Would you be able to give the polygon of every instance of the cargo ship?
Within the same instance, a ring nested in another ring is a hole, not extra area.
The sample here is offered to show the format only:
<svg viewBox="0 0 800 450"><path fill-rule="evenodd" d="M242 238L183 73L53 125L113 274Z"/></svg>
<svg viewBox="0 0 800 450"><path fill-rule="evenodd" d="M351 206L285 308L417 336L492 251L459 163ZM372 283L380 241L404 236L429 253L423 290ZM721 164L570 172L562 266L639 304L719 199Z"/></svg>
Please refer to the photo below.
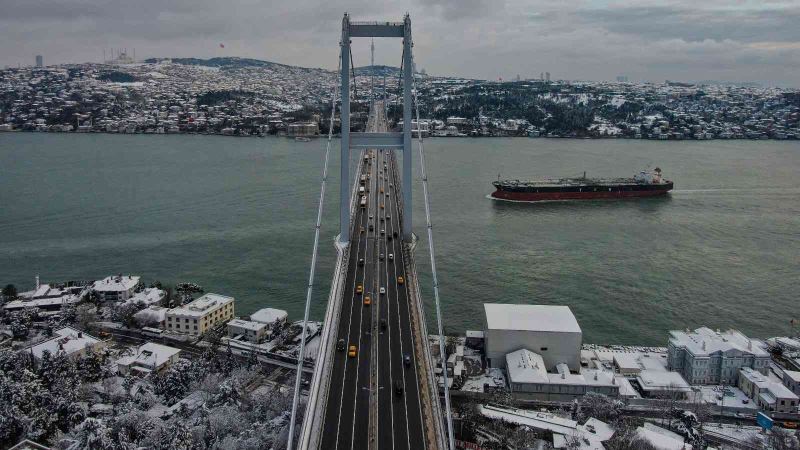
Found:
<svg viewBox="0 0 800 450"><path fill-rule="evenodd" d="M612 199L636 197L647 197L664 195L673 188L673 182L662 177L662 172L660 168L656 168L652 171L643 171L630 178L587 178L585 172L583 177L573 178L545 179L529 181L511 180L499 180L492 183L496 189L490 196L496 199L527 202L549 201L603 199Z"/></svg>

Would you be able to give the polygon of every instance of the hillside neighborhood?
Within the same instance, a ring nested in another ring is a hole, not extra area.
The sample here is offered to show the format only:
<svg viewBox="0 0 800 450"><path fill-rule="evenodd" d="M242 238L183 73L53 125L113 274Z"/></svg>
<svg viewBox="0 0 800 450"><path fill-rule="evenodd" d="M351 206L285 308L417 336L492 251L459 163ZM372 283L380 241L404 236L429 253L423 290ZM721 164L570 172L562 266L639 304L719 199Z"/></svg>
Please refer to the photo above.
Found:
<svg viewBox="0 0 800 450"><path fill-rule="evenodd" d="M39 67L9 68L0 71L0 131L89 132L122 133L191 133L242 136L279 135L309 138L327 132L331 98L338 79L333 70L304 68L245 58L159 58L138 62L126 58L104 64L89 63ZM420 102L421 124L412 123L412 128L433 136L511 136L655 139L659 140L710 139L800 139L800 94L796 90L746 85L722 84L603 82L553 80L543 78L490 81L420 74L415 75ZM398 105L399 69L383 66L354 69L352 124L354 129L364 128L371 96L387 100L390 118L397 129L403 126Z"/></svg>

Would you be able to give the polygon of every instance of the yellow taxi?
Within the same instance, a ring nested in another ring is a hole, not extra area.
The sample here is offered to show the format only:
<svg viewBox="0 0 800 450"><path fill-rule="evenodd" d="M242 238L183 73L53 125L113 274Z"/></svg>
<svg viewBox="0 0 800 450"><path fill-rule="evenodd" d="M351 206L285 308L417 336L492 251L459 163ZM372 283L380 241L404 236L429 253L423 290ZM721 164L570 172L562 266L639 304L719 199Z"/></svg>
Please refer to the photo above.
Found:
<svg viewBox="0 0 800 450"><path fill-rule="evenodd" d="M359 283L356 287L356 294L362 294L363 292L363 285Z"/></svg>
<svg viewBox="0 0 800 450"><path fill-rule="evenodd" d="M364 298L364 305L366 306L370 306L371 304L371 296L368 294L366 294Z"/></svg>
<svg viewBox="0 0 800 450"><path fill-rule="evenodd" d="M404 284L404 277L402 276L398 276L397 279L397 283L401 285Z"/></svg>
<svg viewBox="0 0 800 450"><path fill-rule="evenodd" d="M356 357L357 353L357 350L355 345L351 345L349 346L348 355L350 357Z"/></svg>
<svg viewBox="0 0 800 450"><path fill-rule="evenodd" d="M384 204L380 204L380 208L383 209L384 209Z"/></svg>

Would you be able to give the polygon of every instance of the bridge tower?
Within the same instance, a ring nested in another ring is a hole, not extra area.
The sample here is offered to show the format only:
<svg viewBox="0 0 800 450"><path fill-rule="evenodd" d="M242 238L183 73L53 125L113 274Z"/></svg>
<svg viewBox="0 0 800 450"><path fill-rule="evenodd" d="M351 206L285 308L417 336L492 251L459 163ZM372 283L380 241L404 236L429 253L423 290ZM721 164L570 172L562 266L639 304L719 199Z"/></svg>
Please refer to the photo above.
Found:
<svg viewBox="0 0 800 450"><path fill-rule="evenodd" d="M351 22L349 16L345 14L342 21L341 54L341 151L340 210L340 226L339 243L347 244L350 237L350 151L374 148L399 149L403 150L402 161L403 206L402 229L402 237L405 242L411 242L412 234L412 119L412 44L410 15L406 15L402 23L392 22ZM402 79L403 83L403 132L369 132L355 133L350 131L350 75L351 41L353 37L394 37L403 39Z"/></svg>

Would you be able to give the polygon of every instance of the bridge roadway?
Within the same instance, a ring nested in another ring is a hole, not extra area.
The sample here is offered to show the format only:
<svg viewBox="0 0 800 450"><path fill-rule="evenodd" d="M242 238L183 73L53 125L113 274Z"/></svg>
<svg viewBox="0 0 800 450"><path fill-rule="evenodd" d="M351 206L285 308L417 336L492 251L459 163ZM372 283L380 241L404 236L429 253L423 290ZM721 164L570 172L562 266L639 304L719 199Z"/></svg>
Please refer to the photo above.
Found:
<svg viewBox="0 0 800 450"><path fill-rule="evenodd" d="M394 154L389 150L369 150L360 156L370 157L355 181L366 175L367 205L356 213L350 241L351 245L342 305L336 340L344 339L345 349L335 351L320 449L426 449L425 429L422 416L423 411L414 342L410 319L408 281L405 266L398 197L402 195ZM377 102L368 122L368 131L386 131L386 120L383 107ZM356 357L347 356L351 344L357 347ZM364 305L364 297L371 296L371 306ZM363 286L363 294L356 293L358 284ZM406 354L410 359L410 365L403 364ZM406 280L403 284L397 283L400 275ZM402 393L397 392L396 385L402 386ZM380 288L385 288L385 294L380 294ZM374 430L374 442L370 442ZM373 384L372 373L376 376Z"/></svg>

